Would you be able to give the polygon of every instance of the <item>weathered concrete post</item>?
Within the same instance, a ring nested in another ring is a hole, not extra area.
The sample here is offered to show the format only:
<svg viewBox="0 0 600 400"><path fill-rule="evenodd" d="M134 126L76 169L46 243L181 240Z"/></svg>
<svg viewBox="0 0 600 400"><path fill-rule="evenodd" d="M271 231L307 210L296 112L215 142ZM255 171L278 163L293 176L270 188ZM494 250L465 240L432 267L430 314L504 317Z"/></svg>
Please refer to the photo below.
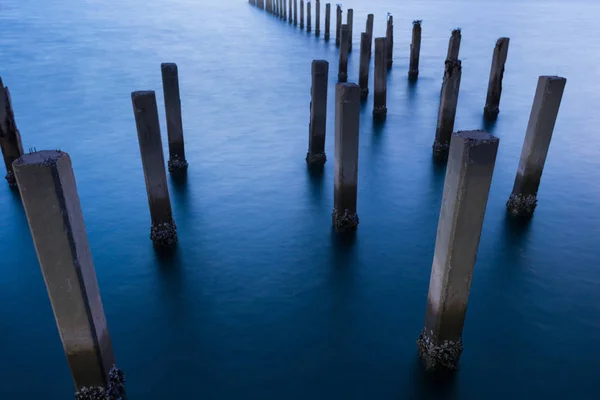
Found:
<svg viewBox="0 0 600 400"><path fill-rule="evenodd" d="M533 213L537 204L537 195L545 162L566 82L566 78L555 76L540 76L539 79L523 146L518 169L512 193L506 205L508 212L515 216L524 217L530 217Z"/></svg>
<svg viewBox="0 0 600 400"><path fill-rule="evenodd" d="M322 166L326 161L325 149L326 127L327 103L328 72L329 68L329 63L324 60L313 60L312 65L312 75L311 98L310 113L309 136L309 147L305 162L312 166Z"/></svg>
<svg viewBox="0 0 600 400"><path fill-rule="evenodd" d="M348 53L348 26L344 24L341 28L341 42L339 64L338 78L338 82L347 82L347 75Z"/></svg>
<svg viewBox="0 0 600 400"><path fill-rule="evenodd" d="M337 4L336 7L336 46L340 45L341 28L342 22L342 12L341 5Z"/></svg>
<svg viewBox="0 0 600 400"><path fill-rule="evenodd" d="M136 91L131 94L145 179L152 224L150 237L156 247L170 246L177 243L177 230L173 218L164 164L164 160L156 100L154 91Z"/></svg>
<svg viewBox="0 0 600 400"><path fill-rule="evenodd" d="M5 177L10 187L16 187L16 182L13 171L13 162L24 154L21 139L20 133L16 126L9 89L3 85L2 79L0 77L0 145L7 173Z"/></svg>
<svg viewBox="0 0 600 400"><path fill-rule="evenodd" d="M419 61L421 41L421 20L414 20L413 23L412 38L412 42L410 48L410 65L408 75L410 79L417 79L419 72Z"/></svg>
<svg viewBox="0 0 600 400"><path fill-rule="evenodd" d="M359 222L357 211L357 194L359 133L360 89L355 83L337 83L336 87L335 110L335 156L334 179L334 206L332 214L332 223L337 232L350 232L356 230Z"/></svg>
<svg viewBox="0 0 600 400"><path fill-rule="evenodd" d="M361 32L360 54L359 77L359 83L361 100L367 99L369 91L368 86L369 64L369 55L368 53L369 49L370 35L366 32Z"/></svg>
<svg viewBox="0 0 600 400"><path fill-rule="evenodd" d="M387 68L391 70L393 63L393 16L388 14L386 33L387 58Z"/></svg>
<svg viewBox="0 0 600 400"><path fill-rule="evenodd" d="M366 32L369 36L368 48L367 49L368 54L368 58L371 59L372 49L373 34L374 14L368 14L367 18L366 27Z"/></svg>
<svg viewBox="0 0 600 400"><path fill-rule="evenodd" d="M459 56L460 45L461 41L461 32L460 28L452 30L450 41L449 39L449 44L447 56L447 60L457 60Z"/></svg>
<svg viewBox="0 0 600 400"><path fill-rule="evenodd" d="M488 120L495 120L499 113L499 106L502 89L502 83L509 44L509 38L504 37L497 40L494 50L486 101L486 104L484 108L484 118Z"/></svg>
<svg viewBox="0 0 600 400"><path fill-rule="evenodd" d="M264 0L255 0L257 1L257 5L259 8L264 10L265 7Z"/></svg>
<svg viewBox="0 0 600 400"><path fill-rule="evenodd" d="M420 356L427 370L445 369L454 370L458 368L459 358L462 351L462 334L470 288L497 152L499 139L483 131L460 131L453 134L445 180L442 204L439 218L434 255L431 273L424 328L417 341Z"/></svg>
<svg viewBox="0 0 600 400"><path fill-rule="evenodd" d="M320 36L320 0L316 0L315 7L315 34L316 36Z"/></svg>
<svg viewBox="0 0 600 400"><path fill-rule="evenodd" d="M293 13L293 24L295 27L298 23L298 17L297 19L298 13L298 0L293 0L293 8L294 6Z"/></svg>
<svg viewBox="0 0 600 400"><path fill-rule="evenodd" d="M386 39L382 37L375 39L375 54L374 77L374 100L373 117L377 119L385 119L387 112L386 102L387 72L387 54Z"/></svg>
<svg viewBox="0 0 600 400"><path fill-rule="evenodd" d="M307 16L306 20L307 32L311 32L311 5L310 1L307 1Z"/></svg>
<svg viewBox="0 0 600 400"><path fill-rule="evenodd" d="M348 35L348 52L351 52L352 50L353 29L353 9L348 9L347 11L347 15Z"/></svg>
<svg viewBox="0 0 600 400"><path fill-rule="evenodd" d="M283 12L283 20L286 21L287 19L287 13L286 0L281 0L281 5Z"/></svg>
<svg viewBox="0 0 600 400"><path fill-rule="evenodd" d="M304 29L304 0L300 0L300 28L303 29Z"/></svg>
<svg viewBox="0 0 600 400"><path fill-rule="evenodd" d="M454 126L461 78L461 61L456 59L450 59L445 61L445 69L438 112L438 118L435 138L433 146L433 152L437 159L443 160L447 158Z"/></svg>
<svg viewBox="0 0 600 400"><path fill-rule="evenodd" d="M60 336L76 389L96 386L105 389L109 383L109 375L115 363L113 350L101 299L70 158L68 154L60 151L40 151L21 156L13 164L24 208Z"/></svg>
<svg viewBox="0 0 600 400"><path fill-rule="evenodd" d="M292 18L293 11L291 10L293 9L292 4L292 0L289 0L288 15L288 23L290 23L291 24L293 19Z"/></svg>
<svg viewBox="0 0 600 400"><path fill-rule="evenodd" d="M176 63L162 63L161 68L167 126L168 135L169 153L168 168L169 172L183 172L187 171L188 165L185 156L180 97L178 77L178 69Z"/></svg>
<svg viewBox="0 0 600 400"><path fill-rule="evenodd" d="M329 41L330 37L330 27L331 11L331 7L330 3L326 3L325 10L325 28L324 39L325 41Z"/></svg>

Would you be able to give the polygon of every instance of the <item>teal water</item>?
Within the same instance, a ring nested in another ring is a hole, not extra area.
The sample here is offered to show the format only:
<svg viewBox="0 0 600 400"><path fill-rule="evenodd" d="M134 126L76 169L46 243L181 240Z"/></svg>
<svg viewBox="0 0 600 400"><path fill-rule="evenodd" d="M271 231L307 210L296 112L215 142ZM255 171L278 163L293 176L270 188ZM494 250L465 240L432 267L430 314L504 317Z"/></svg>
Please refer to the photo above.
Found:
<svg viewBox="0 0 600 400"><path fill-rule="evenodd" d="M103 301L118 363L125 372L130 399L414 399L597 398L596 381L600 371L600 271L598 267L600 227L600 142L597 138L600 71L599 3L590 1L348 1L354 9L354 48L349 63L349 80L357 80L360 33L369 12L375 13L375 36L384 36L386 11L395 15L395 62L388 81L388 118L382 127L373 127L371 95L361 114L358 214L361 221L354 242L342 241L330 231L333 195L333 97L338 55L333 39L328 44L249 5L245 0L194 1L188 0L63 1L4 0L0 6L0 75L9 88L25 148L59 148L71 155ZM511 38L498 122L487 128L501 140L473 281L465 328L461 370L449 381L437 382L421 371L414 343L422 327L444 176L431 159L444 59L451 30L462 27L463 71L456 129L480 129L493 47L498 36ZM72 383L20 200L2 181L0 199L0 399L67 399L72 397ZM166 135L159 63L176 62L179 66L187 156L190 166L187 183L169 186L181 244L173 259L158 258L149 239L149 216L130 96L133 90L156 89L164 141ZM511 191L538 75L564 75L568 80L541 184L538 207L529 225L517 226L505 217L504 204ZM322 176L309 176L304 160L308 140L310 64L313 59L330 60L327 154L330 158ZM412 87L407 81L411 20L424 19L419 81Z"/></svg>

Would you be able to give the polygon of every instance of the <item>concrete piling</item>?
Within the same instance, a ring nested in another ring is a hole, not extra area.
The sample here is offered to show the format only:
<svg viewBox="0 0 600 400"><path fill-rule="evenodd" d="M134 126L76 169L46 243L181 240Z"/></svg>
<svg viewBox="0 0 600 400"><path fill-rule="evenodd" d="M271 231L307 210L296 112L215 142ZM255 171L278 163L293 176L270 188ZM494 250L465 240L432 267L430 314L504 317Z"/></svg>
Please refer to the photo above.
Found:
<svg viewBox="0 0 600 400"><path fill-rule="evenodd" d="M367 18L366 27L366 32L369 36L368 46L367 50L368 54L368 58L371 59L372 49L373 34L374 14L368 14Z"/></svg>
<svg viewBox="0 0 600 400"><path fill-rule="evenodd" d="M393 63L393 16L389 14L387 20L386 35L387 57L387 68L391 70Z"/></svg>
<svg viewBox="0 0 600 400"><path fill-rule="evenodd" d="M462 334L470 288L498 147L499 139L483 131L458 131L452 136L436 239L434 256L432 266L424 327L417 341L420 358L427 370L457 370L462 348Z"/></svg>
<svg viewBox="0 0 600 400"><path fill-rule="evenodd" d="M311 101L310 110L309 139L309 147L306 158L307 164L311 166L322 166L326 161L325 147L326 129L327 101L328 75L329 63L325 60L313 60L312 67Z"/></svg>
<svg viewBox="0 0 600 400"><path fill-rule="evenodd" d="M110 372L115 363L114 355L97 281L74 175L69 155L63 152L51 150L25 154L12 163L37 255L60 336L76 389L93 386L107 388Z"/></svg>
<svg viewBox="0 0 600 400"><path fill-rule="evenodd" d="M2 79L0 77L0 146L5 164L6 172L5 178L9 186L16 187L17 183L13 171L13 162L24 154L22 144L20 133L16 126L9 89L3 85Z"/></svg>
<svg viewBox="0 0 600 400"><path fill-rule="evenodd" d="M445 60L445 69L438 112L438 118L435 138L433 146L433 152L435 157L441 160L445 160L447 158L454 127L461 77L461 61L455 59Z"/></svg>
<svg viewBox="0 0 600 400"><path fill-rule="evenodd" d="M460 27L452 31L449 43L447 56L447 60L457 60L459 56L459 53L461 41L461 32Z"/></svg>
<svg viewBox="0 0 600 400"><path fill-rule="evenodd" d="M304 0L300 0L300 29L304 29Z"/></svg>
<svg viewBox="0 0 600 400"><path fill-rule="evenodd" d="M566 82L566 78L555 76L539 76L536 92L531 111L516 177L511 195L506 205L508 212L516 217L531 217L537 204L537 195L544 166Z"/></svg>
<svg viewBox="0 0 600 400"><path fill-rule="evenodd" d="M348 35L348 52L351 52L352 50L353 27L353 9L348 9L347 14Z"/></svg>
<svg viewBox="0 0 600 400"><path fill-rule="evenodd" d="M283 12L283 20L286 21L287 19L287 13L286 0L281 0L281 5Z"/></svg>
<svg viewBox="0 0 600 400"><path fill-rule="evenodd" d="M484 108L484 118L491 121L495 120L499 113L499 106L502 89L502 83L509 44L509 38L504 37L497 40L494 50L486 100L486 104Z"/></svg>
<svg viewBox="0 0 600 400"><path fill-rule="evenodd" d="M293 0L293 24L295 27L298 23L298 17L297 19L298 13L298 0Z"/></svg>
<svg viewBox="0 0 600 400"><path fill-rule="evenodd" d="M308 0L306 5L307 7L307 15L306 22L307 32L311 32L311 4Z"/></svg>
<svg viewBox="0 0 600 400"><path fill-rule="evenodd" d="M341 5L337 4L336 7L336 46L340 46L341 27L342 23L342 12Z"/></svg>
<svg viewBox="0 0 600 400"><path fill-rule="evenodd" d="M412 42L410 48L410 65L408 74L409 78L413 80L418 78L419 70L419 62L421 42L421 20L413 20L412 38Z"/></svg>
<svg viewBox="0 0 600 400"><path fill-rule="evenodd" d="M377 119L385 119L387 114L386 98L387 76L387 55L386 38L375 38L375 54L374 77L374 100L373 117Z"/></svg>
<svg viewBox="0 0 600 400"><path fill-rule="evenodd" d="M320 36L320 0L316 0L315 5L315 36Z"/></svg>
<svg viewBox="0 0 600 400"><path fill-rule="evenodd" d="M180 97L178 75L178 66L174 63L162 63L161 68L167 126L169 150L168 171L174 173L183 172L187 171L188 165L185 156Z"/></svg>
<svg viewBox="0 0 600 400"><path fill-rule="evenodd" d="M152 224L150 237L156 247L174 246L177 242L177 232L175 223L172 216L172 212L166 176L156 100L154 91L136 91L131 94L133 108L134 112L143 167Z"/></svg>
<svg viewBox="0 0 600 400"><path fill-rule="evenodd" d="M341 43L339 61L338 82L346 82L347 80L348 51L348 34L349 36L348 26L344 24L341 27Z"/></svg>
<svg viewBox="0 0 600 400"><path fill-rule="evenodd" d="M264 0L256 0L258 8L264 10L265 7Z"/></svg>
<svg viewBox="0 0 600 400"><path fill-rule="evenodd" d="M359 130L360 96L360 87L353 83L337 83L336 87L335 110L335 156L334 179L334 206L332 214L332 224L337 232L351 232L356 230L359 222L357 211L357 190L358 168Z"/></svg>
<svg viewBox="0 0 600 400"><path fill-rule="evenodd" d="M330 25L331 11L331 7L330 3L326 3L325 10L325 28L324 39L329 42L330 36Z"/></svg>
<svg viewBox="0 0 600 400"><path fill-rule="evenodd" d="M292 0L289 0L288 15L288 23L290 23L291 24L293 20L292 17L292 13L293 8L292 4Z"/></svg>
<svg viewBox="0 0 600 400"><path fill-rule="evenodd" d="M359 80L360 94L361 100L365 100L368 96L369 91L368 86L369 64L369 49L370 37L367 32L361 33L360 52Z"/></svg>

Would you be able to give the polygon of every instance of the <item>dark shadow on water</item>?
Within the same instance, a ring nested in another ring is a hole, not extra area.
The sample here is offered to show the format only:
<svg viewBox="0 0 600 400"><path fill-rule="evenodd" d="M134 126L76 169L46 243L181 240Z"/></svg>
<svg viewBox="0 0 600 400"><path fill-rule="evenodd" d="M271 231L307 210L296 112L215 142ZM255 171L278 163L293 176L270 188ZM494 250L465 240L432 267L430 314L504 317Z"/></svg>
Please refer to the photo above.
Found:
<svg viewBox="0 0 600 400"><path fill-rule="evenodd" d="M170 175L171 185L173 192L172 196L175 204L184 209L186 209L188 204L189 196L189 192L187 184L188 180L187 173L179 173Z"/></svg>
<svg viewBox="0 0 600 400"><path fill-rule="evenodd" d="M482 129L491 134L493 134L494 133L497 121L497 120L490 121L488 120L483 116L482 117Z"/></svg>
<svg viewBox="0 0 600 400"><path fill-rule="evenodd" d="M417 80L408 79L407 83L407 87L408 99L409 103L413 103L416 99Z"/></svg>
<svg viewBox="0 0 600 400"><path fill-rule="evenodd" d="M505 212L505 222L504 231L505 235L506 245L511 246L515 245L521 242L528 237L531 223L531 218L527 218L515 217L511 215L507 212Z"/></svg>
<svg viewBox="0 0 600 400"><path fill-rule="evenodd" d="M372 144L372 148L376 150L380 149L381 140L383 136L383 131L385 124L385 120L378 119L374 118L370 115L368 116L372 118L372 134L371 138Z"/></svg>
<svg viewBox="0 0 600 400"><path fill-rule="evenodd" d="M411 372L413 377L414 387L414 397L410 396L410 398L429 400L451 400L458 399L456 380L457 372L441 371L430 372L425 370L418 355L416 355L413 363ZM415 353L417 353L416 344L415 346Z"/></svg>
<svg viewBox="0 0 600 400"><path fill-rule="evenodd" d="M432 177L435 182L443 181L445 179L445 175L447 164L447 158L442 158L435 156L432 151Z"/></svg>
<svg viewBox="0 0 600 400"><path fill-rule="evenodd" d="M324 166L311 166L307 165L307 173L311 202L315 204L319 205L323 202L324 179Z"/></svg>

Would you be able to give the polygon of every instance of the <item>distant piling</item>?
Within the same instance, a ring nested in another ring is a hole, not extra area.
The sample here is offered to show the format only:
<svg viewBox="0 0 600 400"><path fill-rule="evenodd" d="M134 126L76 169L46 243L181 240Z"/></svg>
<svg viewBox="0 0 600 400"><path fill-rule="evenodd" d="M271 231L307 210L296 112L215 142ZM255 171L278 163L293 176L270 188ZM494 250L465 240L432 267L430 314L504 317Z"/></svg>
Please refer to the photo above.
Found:
<svg viewBox="0 0 600 400"><path fill-rule="evenodd" d="M311 19L312 21L311 14L311 2L309 1L308 0L306 5L307 9L307 13L306 24L307 29L306 30L307 32L311 32Z"/></svg>
<svg viewBox="0 0 600 400"><path fill-rule="evenodd" d="M136 91L131 94L132 101L146 186L152 223L150 237L156 247L174 246L177 242L177 232L175 223L172 216L172 212L166 176L156 100L154 91Z"/></svg>
<svg viewBox="0 0 600 400"><path fill-rule="evenodd" d="M459 53L461 41L461 32L460 27L452 31L449 43L447 56L447 60L457 60L459 57Z"/></svg>
<svg viewBox="0 0 600 400"><path fill-rule="evenodd" d="M167 125L169 152L168 171L174 173L181 173L187 171L188 165L185 155L180 96L178 74L178 66L174 63L162 63L161 68L165 108Z"/></svg>
<svg viewBox="0 0 600 400"><path fill-rule="evenodd" d="M518 217L531 217L537 205L537 195L545 162L549 148L562 97L566 83L566 78L555 76L539 76L537 87L528 124L517 173L512 192L506 206L509 213Z"/></svg>
<svg viewBox="0 0 600 400"><path fill-rule="evenodd" d="M347 11L347 15L348 35L348 52L352 52L353 29L353 9L348 9Z"/></svg>
<svg viewBox="0 0 600 400"><path fill-rule="evenodd" d="M304 0L300 0L300 29L304 29Z"/></svg>
<svg viewBox="0 0 600 400"><path fill-rule="evenodd" d="M16 187L17 183L13 170L13 162L24 154L22 144L20 133L16 126L9 89L3 85L2 79L0 77L0 147L2 152L6 170L6 174L5 179L10 187Z"/></svg>
<svg viewBox="0 0 600 400"><path fill-rule="evenodd" d="M331 7L330 3L326 3L325 10L325 28L324 39L325 41L329 41L330 37L330 27L331 11Z"/></svg>
<svg viewBox="0 0 600 400"><path fill-rule="evenodd" d="M375 38L374 88L374 97L373 118L382 120L386 118L387 112L386 100L387 84L387 53L386 38Z"/></svg>
<svg viewBox="0 0 600 400"><path fill-rule="evenodd" d="M313 60L312 65L311 103L310 108L309 141L309 147L306 158L307 164L311 166L322 166L326 161L325 147L326 131L327 97L329 63L325 60Z"/></svg>
<svg viewBox="0 0 600 400"><path fill-rule="evenodd" d="M293 25L296 26L297 26L298 22L298 0L293 0Z"/></svg>
<svg viewBox="0 0 600 400"><path fill-rule="evenodd" d="M14 162L14 172L19 188L23 205L59 333L76 389L91 387L107 388L115 359L99 289L70 158L68 154L60 151L46 150L23 155Z"/></svg>
<svg viewBox="0 0 600 400"><path fill-rule="evenodd" d="M393 16L389 14L387 19L386 36L387 58L387 68L391 70L393 63L393 42L394 44L393 35Z"/></svg>
<svg viewBox="0 0 600 400"><path fill-rule="evenodd" d="M370 37L367 31L362 33L361 32L360 53L359 78L360 94L361 100L365 100L368 96L369 91L368 87L369 65L369 51Z"/></svg>
<svg viewBox="0 0 600 400"><path fill-rule="evenodd" d="M316 0L315 5L315 36L320 36L320 0Z"/></svg>
<svg viewBox="0 0 600 400"><path fill-rule="evenodd" d="M283 12L283 20L286 21L288 17L287 13L286 0L281 0L281 5Z"/></svg>
<svg viewBox="0 0 600 400"><path fill-rule="evenodd" d="M337 232L351 232L356 230L359 222L357 211L357 190L358 168L359 130L360 96L360 87L353 83L337 83L336 87L335 110L335 156L334 179L334 208L332 214L332 224Z"/></svg>
<svg viewBox="0 0 600 400"><path fill-rule="evenodd" d="M288 15L288 23L290 23L291 24L293 20L292 16L293 14L293 9L292 0L289 0Z"/></svg>
<svg viewBox="0 0 600 400"><path fill-rule="evenodd" d="M348 27L345 23L341 28L341 35L339 63L338 82L346 82L347 80L348 53L348 39L349 31Z"/></svg>
<svg viewBox="0 0 600 400"><path fill-rule="evenodd" d="M435 157L441 160L445 160L447 158L454 127L461 77L461 61L455 59L445 60L445 69L438 112L438 118L435 138L433 146L433 152Z"/></svg>
<svg viewBox="0 0 600 400"><path fill-rule="evenodd" d="M502 89L502 83L509 44L509 38L504 37L497 40L494 50L487 95L486 102L484 109L484 118L487 120L492 121L496 119L499 113L499 106Z"/></svg>
<svg viewBox="0 0 600 400"><path fill-rule="evenodd" d="M341 5L337 4L336 7L336 46L340 46L341 27L342 23L342 12Z"/></svg>
<svg viewBox="0 0 600 400"><path fill-rule="evenodd" d="M409 79L414 80L418 78L419 70L419 62L421 42L421 20L413 20L412 38L412 42L410 48L410 65L408 75Z"/></svg>
<svg viewBox="0 0 600 400"><path fill-rule="evenodd" d="M473 273L499 142L497 138L483 131L459 131L452 135L441 208L439 218L429 289L424 327L417 341L419 354L426 370L457 370L462 348L462 334Z"/></svg>
<svg viewBox="0 0 600 400"><path fill-rule="evenodd" d="M264 0L256 0L258 8L259 8L264 10L265 8Z"/></svg>
<svg viewBox="0 0 600 400"><path fill-rule="evenodd" d="M368 14L367 18L366 27L366 33L368 34L369 38L367 51L368 53L368 58L371 59L372 55L372 48L373 34L374 14Z"/></svg>

